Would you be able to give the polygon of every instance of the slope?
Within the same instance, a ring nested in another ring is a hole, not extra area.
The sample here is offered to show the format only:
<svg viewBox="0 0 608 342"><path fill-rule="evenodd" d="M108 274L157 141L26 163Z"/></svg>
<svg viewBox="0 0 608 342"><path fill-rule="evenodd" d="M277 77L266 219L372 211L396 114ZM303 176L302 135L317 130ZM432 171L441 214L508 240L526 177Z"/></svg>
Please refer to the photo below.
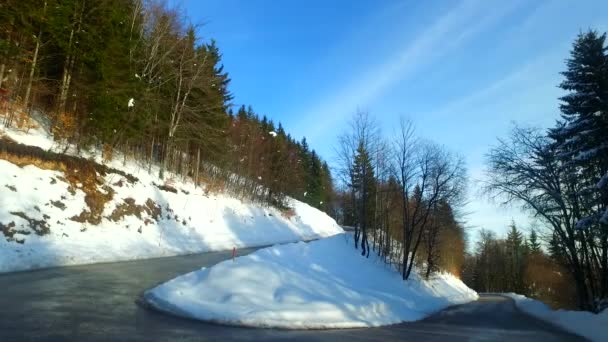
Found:
<svg viewBox="0 0 608 342"><path fill-rule="evenodd" d="M34 121L27 132L0 127L0 272L4 272L58 266L166 256L306 240L329 236L343 231L330 217L314 208L292 199L288 201L289 210L281 210L234 198L220 192L212 192L206 186L196 187L192 182L170 175L161 181L153 175L158 174L156 169L149 170L135 161L119 157L105 165L101 165L101 154L94 152L78 152L71 146L58 146L40 121Z"/></svg>

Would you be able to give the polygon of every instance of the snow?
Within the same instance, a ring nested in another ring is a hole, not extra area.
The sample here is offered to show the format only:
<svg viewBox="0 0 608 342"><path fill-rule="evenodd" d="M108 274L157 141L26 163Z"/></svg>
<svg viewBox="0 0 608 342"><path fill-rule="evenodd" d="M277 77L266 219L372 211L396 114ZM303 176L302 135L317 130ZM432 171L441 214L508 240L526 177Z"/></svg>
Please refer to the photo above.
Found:
<svg viewBox="0 0 608 342"><path fill-rule="evenodd" d="M596 186L598 189L602 189L607 186L608 186L608 171L599 181Z"/></svg>
<svg viewBox="0 0 608 342"><path fill-rule="evenodd" d="M523 311L531 315L543 320L561 327L569 331L594 341L604 341L608 340L608 309L598 314L584 311L553 310L542 302L514 293L503 294L514 300L517 307Z"/></svg>
<svg viewBox="0 0 608 342"><path fill-rule="evenodd" d="M593 216L588 216L590 217L585 217L577 221L575 225L575 229L582 230L582 229L586 229L594 223L595 219Z"/></svg>
<svg viewBox="0 0 608 342"><path fill-rule="evenodd" d="M599 222L603 224L608 225L608 208L607 208L602 216L599 221Z"/></svg>
<svg viewBox="0 0 608 342"><path fill-rule="evenodd" d="M299 201L289 199L287 204L292 210L286 211L234 198L224 193L214 193L170 174L164 183L156 177L159 168L153 167L149 174L147 167L129 159L123 165L123 157L119 154L108 166L121 170L138 178L133 184L124 176L114 173L96 177L102 182L97 186L100 193L114 192L111 200L105 204L99 225L78 222L72 219L89 208L85 201L85 193L82 184L70 184L62 172L41 169L32 165L20 167L0 158L0 272L7 272L57 266L117 261L187 254L315 239L334 235L344 231L328 215ZM31 128L28 133L0 127L0 136L5 135L18 142L37 146L47 150L63 151L65 147L53 141L47 130L40 126ZM138 212L112 219L112 214L129 202L139 208ZM94 151L80 154L100 162L102 156ZM160 211L158 216L144 209L149 201ZM171 185L177 193L163 191L158 185ZM72 145L67 154L76 154ZM40 223L48 228L48 233L41 228Z"/></svg>
<svg viewBox="0 0 608 342"><path fill-rule="evenodd" d="M583 150L579 151L577 155L573 158L576 161L587 161L592 158L593 158L598 155L599 152L603 150L608 148L608 144L601 144L599 146L585 150Z"/></svg>
<svg viewBox="0 0 608 342"><path fill-rule="evenodd" d="M50 136L50 130L42 125L38 125L28 130L27 132L19 130L13 129L6 129L3 124L0 123L0 136L5 135L12 140L16 142L28 145L39 147L45 150L50 150L55 147L58 147L56 143Z"/></svg>
<svg viewBox="0 0 608 342"><path fill-rule="evenodd" d="M380 326L421 319L450 305L465 303L479 298L476 293L451 274L438 274L428 281L422 280L414 271L408 281L403 281L399 273L374 255L366 259L353 246L352 235L346 233L307 243L301 242L262 249L252 254L223 262L209 268L203 268L178 277L145 292L144 297L148 303L160 310L185 317L225 324L259 327L295 329L346 328Z"/></svg>

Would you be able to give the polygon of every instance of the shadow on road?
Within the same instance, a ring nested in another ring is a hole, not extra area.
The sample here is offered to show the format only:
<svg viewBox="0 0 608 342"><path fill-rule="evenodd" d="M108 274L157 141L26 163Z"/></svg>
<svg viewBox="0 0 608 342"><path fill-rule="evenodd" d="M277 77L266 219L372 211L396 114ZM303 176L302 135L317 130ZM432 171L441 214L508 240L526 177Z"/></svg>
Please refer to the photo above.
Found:
<svg viewBox="0 0 608 342"><path fill-rule="evenodd" d="M151 310L136 304L137 299L143 291L178 275L231 258L231 251L195 255L115 263L68 267L0 275L0 287L3 291L0 300L0 341L40 340L75 341L174 341L260 340L353 341L402 340L423 341L468 341L473 340L508 341L576 341L581 339L519 312L511 301L503 297L484 296L478 301L449 308L422 321L368 329L324 330L305 331L241 328L211 324L174 317ZM251 253L255 248L239 250L240 255Z"/></svg>

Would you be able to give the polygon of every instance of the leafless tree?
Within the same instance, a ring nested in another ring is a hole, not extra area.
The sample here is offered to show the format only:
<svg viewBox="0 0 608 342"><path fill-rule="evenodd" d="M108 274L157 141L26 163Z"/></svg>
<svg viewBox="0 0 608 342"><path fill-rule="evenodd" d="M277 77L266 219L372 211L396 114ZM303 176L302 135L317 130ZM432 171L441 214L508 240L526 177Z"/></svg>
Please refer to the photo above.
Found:
<svg viewBox="0 0 608 342"><path fill-rule="evenodd" d="M339 168L337 173L340 180L349 187L350 197L354 209L362 206L353 205L357 202L356 198L356 191L353 187L355 180L355 174L354 165L358 147L361 146L367 151L371 152L378 151L377 145L380 139L380 134L378 125L374 118L367 112L358 110L349 123L348 130L338 137L338 147L336 152ZM354 210L355 244L356 248L361 237L362 241L366 241L366 236L360 236L365 233L360 225L362 212L361 210ZM369 245L364 247L369 249Z"/></svg>
<svg viewBox="0 0 608 342"><path fill-rule="evenodd" d="M577 226L581 204L578 194L580 190L577 181L566 175L557 155L556 149L544 132L538 129L515 127L508 140L500 140L498 145L490 151L487 157L487 171L484 189L492 198L499 199L505 204L518 203L547 225L558 240L557 246L562 250L568 267L574 278L580 309L591 310L596 308L594 300L598 292L598 275L608 270L603 269L598 250L597 238L589 228Z"/></svg>
<svg viewBox="0 0 608 342"><path fill-rule="evenodd" d="M465 176L464 162L462 158L455 157L444 148L429 142L421 142L415 138L413 125L408 120L402 120L399 131L395 140L395 161L402 202L403 248L402 275L404 279L408 279L414 266L416 254L420 245L424 233L428 228L429 218L433 209L440 200L448 200L463 191Z"/></svg>

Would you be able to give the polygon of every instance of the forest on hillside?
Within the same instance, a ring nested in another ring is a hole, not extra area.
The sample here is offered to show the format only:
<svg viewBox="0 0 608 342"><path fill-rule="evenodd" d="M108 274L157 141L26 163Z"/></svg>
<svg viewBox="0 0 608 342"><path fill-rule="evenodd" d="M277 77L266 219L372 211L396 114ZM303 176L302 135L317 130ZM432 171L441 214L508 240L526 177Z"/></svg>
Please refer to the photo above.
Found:
<svg viewBox="0 0 608 342"><path fill-rule="evenodd" d="M511 223L508 233L503 237L492 231L482 229L471 253L466 255L462 275L463 281L469 286L479 292L511 292L525 295L529 297L538 299L556 309L577 309L577 305L575 288L572 284L572 278L565 266L560 249L556 244L556 240L547 240L545 235L537 233L538 227L518 228L515 223Z"/></svg>
<svg viewBox="0 0 608 342"><path fill-rule="evenodd" d="M361 254L368 257L372 251L399 270L404 280L408 280L413 272L418 272L428 279L436 272L445 270L460 276L464 263L466 239L462 217L459 213L465 201L467 178L464 159L444 146L417 136L413 123L405 119L401 120L398 132L392 138L383 135L375 118L366 112L358 112L353 117L347 129L339 138L337 150L339 166L335 173L341 187L335 191L336 219L345 225L354 227L355 248L361 248Z"/></svg>
<svg viewBox="0 0 608 342"><path fill-rule="evenodd" d="M205 183L213 189L227 191L239 197L283 207L285 196L291 196L328 212L333 188L329 166L308 146L307 141L293 138L278 124L257 113L250 107L233 108L229 85L230 79L221 62L221 52L214 41L200 36L205 28L194 25L184 13L161 2L138 0L8 0L0 3L0 93L3 112L9 113L2 119L5 126L15 126L26 129L28 119L32 114L41 113L58 144L77 146L78 150L95 149L101 151L106 161L118 154L146 163L150 171L157 165L160 178L167 179L167 173Z"/></svg>
<svg viewBox="0 0 608 342"><path fill-rule="evenodd" d="M355 114L346 132L340 137L337 152L340 167L336 174L342 185L336 195L339 221L355 227L355 243L364 256L374 251L399 268L406 280L414 267L423 271L428 277L437 270L448 270L463 276L468 285L481 292L517 292L541 299L557 307L573 307L598 313L608 306L608 52L605 35L592 30L580 34L573 44L560 87L566 94L559 99L561 115L552 129L517 127L488 152L486 176L482 188L483 194L499 203L521 206L539 225L526 236L513 224L507 237L499 237L483 229L472 254L465 253L466 236L461 212L467 180L463 159L445 147L418 137L411 122L403 120L393 136L382 133L373 117L366 113Z"/></svg>

